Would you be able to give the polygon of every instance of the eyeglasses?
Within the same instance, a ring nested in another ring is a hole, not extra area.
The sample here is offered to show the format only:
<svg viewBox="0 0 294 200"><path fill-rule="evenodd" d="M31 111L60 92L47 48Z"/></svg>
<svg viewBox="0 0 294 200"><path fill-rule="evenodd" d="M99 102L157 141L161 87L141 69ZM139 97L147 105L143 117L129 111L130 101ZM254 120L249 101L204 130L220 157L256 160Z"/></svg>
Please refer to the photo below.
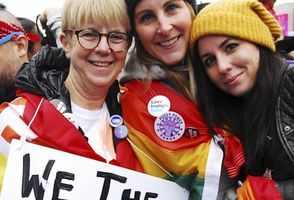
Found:
<svg viewBox="0 0 294 200"><path fill-rule="evenodd" d="M117 52L122 51L126 49L130 46L131 40L131 38L129 34L121 32L100 33L95 30L89 29L84 29L82 30L75 30L77 31L71 30L66 30L72 32L77 36L77 38L79 43L81 47L88 50L92 50L96 48L99 44L101 40L102 36L106 36L108 45L111 50Z"/></svg>
<svg viewBox="0 0 294 200"><path fill-rule="evenodd" d="M0 45L2 45L9 41L14 39L18 36L20 35L24 35L24 33L22 32L14 32L12 33L11 33L5 36L0 39Z"/></svg>

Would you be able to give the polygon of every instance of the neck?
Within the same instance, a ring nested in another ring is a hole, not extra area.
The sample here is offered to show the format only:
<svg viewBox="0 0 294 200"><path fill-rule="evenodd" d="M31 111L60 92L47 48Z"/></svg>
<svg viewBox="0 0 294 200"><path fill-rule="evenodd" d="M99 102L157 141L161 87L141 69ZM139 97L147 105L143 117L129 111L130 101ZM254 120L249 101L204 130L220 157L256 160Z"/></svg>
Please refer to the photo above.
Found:
<svg viewBox="0 0 294 200"><path fill-rule="evenodd" d="M73 81L70 77L65 81L65 85L68 90L70 94L70 99L76 104L84 109L93 110L101 109L105 100L107 93L108 89L103 89L95 87L96 88L90 88L83 85L78 85L77 81Z"/></svg>

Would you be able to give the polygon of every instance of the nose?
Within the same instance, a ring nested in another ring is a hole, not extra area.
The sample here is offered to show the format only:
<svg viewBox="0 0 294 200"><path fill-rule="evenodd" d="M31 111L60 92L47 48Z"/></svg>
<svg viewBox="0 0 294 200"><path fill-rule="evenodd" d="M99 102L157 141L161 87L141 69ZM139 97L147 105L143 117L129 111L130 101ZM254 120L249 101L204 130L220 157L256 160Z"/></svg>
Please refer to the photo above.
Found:
<svg viewBox="0 0 294 200"><path fill-rule="evenodd" d="M230 59L222 55L223 56L218 57L217 59L218 69L220 73L225 73L229 72L232 68L232 63L231 65Z"/></svg>
<svg viewBox="0 0 294 200"><path fill-rule="evenodd" d="M158 24L159 26L157 30L157 33L162 35L164 36L169 35L173 27L169 19L167 19L169 18L163 15L162 15L158 17Z"/></svg>
<svg viewBox="0 0 294 200"><path fill-rule="evenodd" d="M95 51L99 51L100 53L104 53L104 54L112 52L111 51L110 46L109 46L107 41L107 37L106 35L102 35L98 44L96 48L95 47Z"/></svg>

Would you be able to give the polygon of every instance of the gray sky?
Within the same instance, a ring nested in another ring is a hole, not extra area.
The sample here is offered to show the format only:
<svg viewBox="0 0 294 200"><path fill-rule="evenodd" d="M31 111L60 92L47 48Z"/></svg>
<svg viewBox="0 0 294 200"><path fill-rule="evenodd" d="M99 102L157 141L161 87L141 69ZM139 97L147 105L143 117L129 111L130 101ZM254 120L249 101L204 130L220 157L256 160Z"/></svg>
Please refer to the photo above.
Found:
<svg viewBox="0 0 294 200"><path fill-rule="evenodd" d="M35 21L37 15L42 13L46 8L51 7L62 7L64 0L0 0L0 3L2 3L6 6L8 11L9 11L13 14L18 17L25 17Z"/></svg>

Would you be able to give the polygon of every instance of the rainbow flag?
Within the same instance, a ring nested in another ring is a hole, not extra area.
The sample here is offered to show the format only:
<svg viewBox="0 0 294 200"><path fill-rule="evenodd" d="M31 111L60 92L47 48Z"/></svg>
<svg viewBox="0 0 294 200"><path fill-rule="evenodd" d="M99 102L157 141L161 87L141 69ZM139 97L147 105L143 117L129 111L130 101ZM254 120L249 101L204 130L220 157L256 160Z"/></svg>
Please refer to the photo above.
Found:
<svg viewBox="0 0 294 200"><path fill-rule="evenodd" d="M128 139L140 162L143 168L145 173L158 177L168 179L176 182L190 191L190 199L216 199L218 191L219 181L223 157L223 151L212 138L197 106L188 100L162 84L158 82L153 81L148 88L141 81L135 80L127 83L122 87L122 91L121 101L124 121L129 130ZM156 118L149 113L147 107L149 100L157 95L162 95L166 97L170 100L171 106L170 110L177 113L184 119L186 131L184 135L179 139L172 142L168 142L163 140L155 134L154 125ZM189 133L190 127L194 130L194 136Z"/></svg>

